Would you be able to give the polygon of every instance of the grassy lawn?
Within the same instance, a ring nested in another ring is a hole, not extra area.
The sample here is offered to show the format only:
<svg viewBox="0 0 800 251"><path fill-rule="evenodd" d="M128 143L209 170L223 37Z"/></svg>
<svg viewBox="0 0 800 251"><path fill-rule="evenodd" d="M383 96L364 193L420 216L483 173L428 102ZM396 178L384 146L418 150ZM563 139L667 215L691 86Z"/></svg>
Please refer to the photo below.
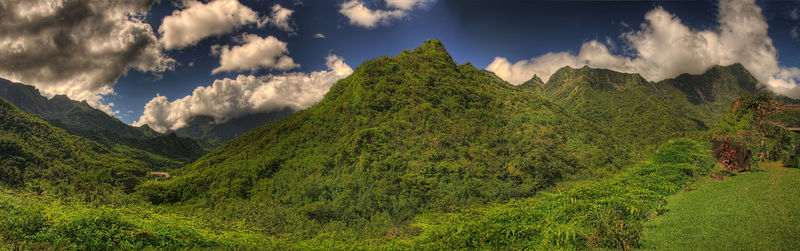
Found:
<svg viewBox="0 0 800 251"><path fill-rule="evenodd" d="M783 168L778 162L764 165L765 170L761 170L726 178L722 181L713 181L709 178L704 178L690 191L686 191L669 197L667 206L662 215L656 217L650 221L642 239L643 248L682 250L712 249L722 250L800 250L800 170Z"/></svg>

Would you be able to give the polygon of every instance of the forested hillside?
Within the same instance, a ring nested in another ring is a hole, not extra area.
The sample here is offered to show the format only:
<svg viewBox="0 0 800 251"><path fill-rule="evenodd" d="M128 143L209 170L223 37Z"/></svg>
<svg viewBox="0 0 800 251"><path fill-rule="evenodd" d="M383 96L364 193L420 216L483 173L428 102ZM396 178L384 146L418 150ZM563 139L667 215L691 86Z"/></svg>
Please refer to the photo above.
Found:
<svg viewBox="0 0 800 251"><path fill-rule="evenodd" d="M167 167L177 167L190 162L207 153L195 140L157 133L148 127L132 127L98 109L93 108L85 102L74 101L63 95L56 95L51 100L44 97L33 87L0 79L0 97L4 98L26 113L37 115L53 125L61 128L72 134L96 141L106 146L128 154L139 160L143 161L152 169L159 169Z"/></svg>
<svg viewBox="0 0 800 251"><path fill-rule="evenodd" d="M536 191L553 184L565 175L583 170L603 170L620 168L627 158L607 132L592 123L573 116L535 93L523 91L503 81L490 72L476 69L470 64L457 65L439 41L431 40L415 50L405 51L394 57L383 57L365 62L350 76L336 83L320 103L274 123L261 127L235 139L179 171L173 181L145 183L138 192L157 204L182 202L185 206L228 210L273 233L304 231L315 232L345 228L360 233L380 234L393 226L403 226L417 214L427 211L452 211L465 206L534 195Z"/></svg>
<svg viewBox="0 0 800 251"><path fill-rule="evenodd" d="M710 124L715 122L741 94L759 92L756 81L739 63L729 66L715 66L700 75L683 74L676 78L655 82L649 81L637 74L620 73L604 69L594 69L587 67L575 69L568 66L560 69L538 88L527 88L541 91L544 95L571 112L581 117L605 126L615 137L637 143L630 147L640 147L655 146L654 142L663 142L671 138L695 134L708 129ZM535 77L521 86L533 85L542 81Z"/></svg>
<svg viewBox="0 0 800 251"><path fill-rule="evenodd" d="M12 187L22 187L29 186L36 190L58 191L63 195L71 195L82 192L91 192L98 189L113 189L105 186L116 186L131 191L140 181L147 171L143 163L132 159L95 142L69 134L64 130L52 126L35 116L24 113L4 99L0 99L0 150L0 182Z"/></svg>

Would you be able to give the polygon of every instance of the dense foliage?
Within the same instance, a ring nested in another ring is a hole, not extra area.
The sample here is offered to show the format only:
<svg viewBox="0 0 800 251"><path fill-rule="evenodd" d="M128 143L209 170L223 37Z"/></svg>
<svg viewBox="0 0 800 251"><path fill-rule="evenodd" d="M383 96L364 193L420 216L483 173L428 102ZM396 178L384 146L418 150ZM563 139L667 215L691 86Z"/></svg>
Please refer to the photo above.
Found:
<svg viewBox="0 0 800 251"><path fill-rule="evenodd" d="M603 126L616 137L627 142L633 142L630 148L651 148L671 138L696 134L700 131L704 131L724 113L728 107L739 95L758 91L757 82L739 63L725 67L717 66L713 67L701 75L684 74L675 79L669 79L656 83L648 81L637 74L626 74L603 69L594 69L587 67L576 69L567 66L557 71L538 90L558 104L581 117ZM535 77L531 81L524 83L523 86L535 84L542 81Z"/></svg>
<svg viewBox="0 0 800 251"><path fill-rule="evenodd" d="M694 181L696 177L708 174L714 165L714 159L710 156L710 144L689 139L675 139L659 148L650 160L611 178L578 185L563 192L466 210L461 212L444 214L431 214L420 217L415 225L421 228L421 234L409 240L401 240L393 244L404 248L441 249L486 248L490 249L507 248L534 248L551 249L555 247L581 248L586 247L597 247L623 249L637 247L645 219L654 215L664 206L665 196L672 194Z"/></svg>
<svg viewBox="0 0 800 251"><path fill-rule="evenodd" d="M456 65L439 41L428 41L421 47L394 57L385 57L365 62L350 76L338 82L319 104L237 138L181 170L173 181L144 183L138 192L154 203L178 203L187 209L208 208L243 218L270 233L304 232L313 235L321 232L351 230L357 234L382 235L394 227L403 226L417 214L427 211L451 211L465 206L534 195L536 191L553 184L565 175L580 170L617 169L627 157L607 134L591 123L572 116L538 95L510 85L489 72L476 69L468 64Z"/></svg>
<svg viewBox="0 0 800 251"><path fill-rule="evenodd" d="M169 148L186 142L175 135L155 135L146 128L135 129L154 141L132 141L123 133L88 128L64 131L0 99L0 244L15 248L122 249L197 247L296 249L411 248L426 249L585 248L637 248L645 220L661 211L665 196L675 193L714 168L709 135L739 137L755 151L772 152L771 158L797 157L796 136L784 129L797 121L797 109L784 109L768 96L744 96L731 108L735 95L758 91L751 76L739 65L713 68L701 75L685 75L653 84L637 75L587 68L562 68L544 84L537 76L519 86L511 86L490 72L477 69L468 63L457 66L440 42L432 39L417 49L364 62L353 74L335 84L320 103L239 136L185 167L172 170L173 180L141 182L147 170L180 165L195 147ZM236 134L238 123L212 124L210 118L196 117L194 125L183 132L221 141ZM287 114L261 114L259 119L273 119ZM766 141L755 148L753 135L762 136ZM46 119L61 126L80 122ZM99 143L69 133L96 139Z"/></svg>
<svg viewBox="0 0 800 251"><path fill-rule="evenodd" d="M0 183L13 187L30 186L34 191L55 190L61 194L92 193L98 190L112 190L116 186L131 191L140 181L139 177L145 176L146 170L141 162L132 159L95 142L70 134L59 128L54 127L37 117L22 112L5 100L0 99Z"/></svg>
<svg viewBox="0 0 800 251"><path fill-rule="evenodd" d="M777 101L770 94L754 95L745 94L737 100L726 115L722 117L713 130L714 137L718 139L728 139L743 144L749 149L751 156L751 163L756 164L761 161L774 160L782 160L787 166L798 167L797 160L800 155L800 134L790 131L789 127L798 122L798 108L788 106Z"/></svg>

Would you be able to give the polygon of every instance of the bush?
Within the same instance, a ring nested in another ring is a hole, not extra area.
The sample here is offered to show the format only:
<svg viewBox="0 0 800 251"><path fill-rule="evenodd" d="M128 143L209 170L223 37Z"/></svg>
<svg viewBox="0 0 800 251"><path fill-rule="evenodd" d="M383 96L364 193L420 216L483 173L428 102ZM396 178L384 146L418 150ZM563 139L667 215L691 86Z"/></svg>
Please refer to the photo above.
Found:
<svg viewBox="0 0 800 251"><path fill-rule="evenodd" d="M730 140L727 138L720 140L712 139L712 147L714 156L721 165L724 170L730 172L738 172L750 170L750 151L741 143Z"/></svg>

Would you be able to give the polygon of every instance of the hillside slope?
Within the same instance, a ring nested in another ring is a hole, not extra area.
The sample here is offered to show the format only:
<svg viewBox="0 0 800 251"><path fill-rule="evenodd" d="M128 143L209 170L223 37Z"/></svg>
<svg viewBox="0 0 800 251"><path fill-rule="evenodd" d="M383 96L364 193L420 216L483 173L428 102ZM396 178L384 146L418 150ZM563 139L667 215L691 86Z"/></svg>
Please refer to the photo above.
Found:
<svg viewBox="0 0 800 251"><path fill-rule="evenodd" d="M544 95L571 112L581 117L604 126L615 136L633 143L631 147L653 146L655 142L663 142L671 138L693 132L708 129L706 123L702 121L700 117L692 111L689 103L681 92L673 88L664 88L656 83L650 82L637 74L630 74L601 69L594 69L587 67L576 69L569 67L564 67L554 73L542 88Z"/></svg>
<svg viewBox="0 0 800 251"><path fill-rule="evenodd" d="M127 152L146 162L154 168L169 166L176 167L195 160L207 152L194 140L157 133L148 127L132 127L98 109L93 108L86 103L72 100L63 95L56 95L51 99L41 96L38 90L31 86L0 79L0 97L6 99L24 112L40 116L52 125L64 129L70 133L96 141L109 147Z"/></svg>
<svg viewBox="0 0 800 251"><path fill-rule="evenodd" d="M93 190L105 184L123 187L130 191L139 183L138 177L142 177L147 173L144 164L113 151L102 145L84 138L72 135L61 129L52 126L35 116L24 113L5 100L0 98L0 183L14 187L22 186L27 183L34 186L45 184L54 190L59 190L67 192L74 190Z"/></svg>
<svg viewBox="0 0 800 251"><path fill-rule="evenodd" d="M714 66L701 75L683 74L674 79L669 79L655 83L647 80L637 74L622 73L604 69L594 69L587 67L576 69L566 66L554 73L546 83L537 88L523 84L523 88L540 91L545 96L579 116L604 126L617 137L634 142L634 147L650 146L674 137L694 134L708 129L709 125L718 120L741 94L748 93L757 93L763 91L757 87L757 82L748 71L739 64L728 66ZM542 81L535 77L527 85L534 86Z"/></svg>
<svg viewBox="0 0 800 251"><path fill-rule="evenodd" d="M682 74L675 78L661 81L658 84L668 85L676 88L683 92L690 103L697 105L705 105L705 111L717 115L725 113L732 103L744 93L758 94L767 92L763 88L759 88L758 81L740 64L736 63L728 66L713 66L700 75Z"/></svg>
<svg viewBox="0 0 800 251"><path fill-rule="evenodd" d="M165 182L148 182L139 191L154 203L181 203L182 207L211 207L222 212L233 212L271 233L333 231L350 230L380 235L394 226L402 226L415 215L424 211L449 211L470 205L533 195L538 190L555 182L565 175L576 171L619 167L627 155L615 147L615 141L595 125L571 115L538 95L508 84L489 72L477 69L469 64L457 65L439 41L431 39L415 50L406 50L394 57L383 57L365 62L350 76L336 83L317 105L252 131L231 141L178 172L175 179Z"/></svg>

